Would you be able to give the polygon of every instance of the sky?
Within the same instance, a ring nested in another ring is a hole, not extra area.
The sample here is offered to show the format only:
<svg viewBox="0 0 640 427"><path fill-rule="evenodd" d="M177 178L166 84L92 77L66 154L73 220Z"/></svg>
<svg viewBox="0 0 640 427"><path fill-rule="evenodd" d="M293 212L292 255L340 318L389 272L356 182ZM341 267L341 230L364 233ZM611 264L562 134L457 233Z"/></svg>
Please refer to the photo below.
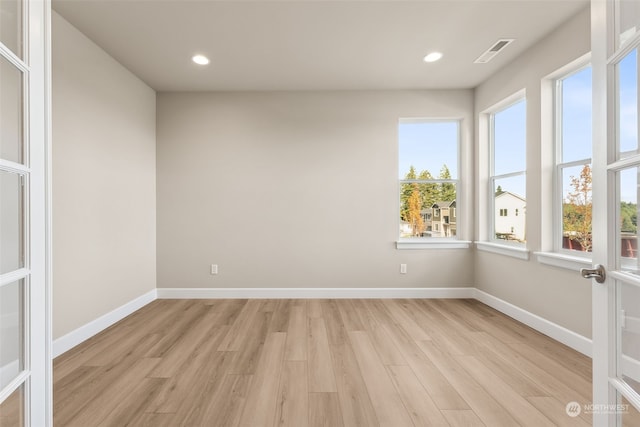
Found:
<svg viewBox="0 0 640 427"><path fill-rule="evenodd" d="M458 121L430 122L400 122L399 131L399 178L403 179L412 164L416 169L416 174L427 169L436 179L444 163L448 166L453 178L457 178L458 128ZM591 95L591 66L564 79L562 89L562 163L592 158ZM523 100L495 114L495 175L526 170L525 148L526 140L526 101ZM621 151L634 151L638 149L638 87L637 54L635 50L620 62L619 73L620 82L619 97L619 138ZM621 174L621 201L637 203L637 174L633 171ZM518 176L495 181L504 190L525 196L525 176ZM566 169L563 178L565 194L569 188L570 176L579 174L581 167Z"/></svg>
<svg viewBox="0 0 640 427"><path fill-rule="evenodd" d="M418 176L422 171L428 170L434 178L438 178L441 168L446 164L450 171L452 178L457 178L458 170L457 158L458 146L458 121L423 121L421 122L401 122L399 126L399 178L404 179L412 164L415 168Z"/></svg>

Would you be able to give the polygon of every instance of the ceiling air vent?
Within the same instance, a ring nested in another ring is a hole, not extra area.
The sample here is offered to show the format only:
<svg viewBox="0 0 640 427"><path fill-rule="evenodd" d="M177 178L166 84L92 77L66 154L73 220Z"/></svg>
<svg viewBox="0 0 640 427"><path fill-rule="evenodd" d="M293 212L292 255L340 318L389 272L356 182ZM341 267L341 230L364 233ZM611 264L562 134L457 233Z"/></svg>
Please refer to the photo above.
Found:
<svg viewBox="0 0 640 427"><path fill-rule="evenodd" d="M486 63L490 61L496 55L508 45L514 41L514 39L501 39L496 42L486 51L475 60L474 63Z"/></svg>

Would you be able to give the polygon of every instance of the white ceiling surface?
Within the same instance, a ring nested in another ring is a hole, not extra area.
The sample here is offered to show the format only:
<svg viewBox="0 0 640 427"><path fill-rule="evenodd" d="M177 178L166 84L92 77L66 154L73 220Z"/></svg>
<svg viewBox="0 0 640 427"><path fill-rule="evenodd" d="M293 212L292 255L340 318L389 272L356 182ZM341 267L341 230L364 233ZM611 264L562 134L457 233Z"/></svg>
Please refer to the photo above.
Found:
<svg viewBox="0 0 640 427"><path fill-rule="evenodd" d="M588 5L588 0L529 0L331 1L291 0L287 1L139 0L53 0L54 9L126 67L157 91L272 90L339 90L473 88L548 33ZM500 38L517 39L488 64L473 64L474 60ZM433 50L444 52L444 58L433 65L422 62L424 55ZM189 60L196 53L206 54L212 63L201 68Z"/></svg>

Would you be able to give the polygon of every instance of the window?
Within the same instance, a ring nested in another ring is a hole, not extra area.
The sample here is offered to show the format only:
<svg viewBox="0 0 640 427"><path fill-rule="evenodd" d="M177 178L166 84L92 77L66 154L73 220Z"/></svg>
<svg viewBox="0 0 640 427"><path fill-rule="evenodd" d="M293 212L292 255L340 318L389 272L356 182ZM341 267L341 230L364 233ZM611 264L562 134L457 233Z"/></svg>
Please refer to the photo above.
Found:
<svg viewBox="0 0 640 427"><path fill-rule="evenodd" d="M591 66L586 66L572 72L556 80L554 89L555 105L555 160L554 180L556 189L554 199L554 251L569 251L575 254L591 252L592 187L591 164L592 139L591 126L592 103L591 98Z"/></svg>
<svg viewBox="0 0 640 427"><path fill-rule="evenodd" d="M459 122L451 120L444 121L428 120L412 120L406 119L399 122L399 174L400 196L399 206L400 228L399 234L401 239L427 239L437 237L457 237L457 226L455 218L443 218L442 210L456 207L459 184L458 174L459 164Z"/></svg>
<svg viewBox="0 0 640 427"><path fill-rule="evenodd" d="M516 102L490 113L489 117L490 135L490 174L489 178L491 199L490 232L491 240L505 241L524 244L526 240L525 228L526 186L526 100L520 97ZM512 209L522 211L524 215L509 216L508 211Z"/></svg>
<svg viewBox="0 0 640 427"><path fill-rule="evenodd" d="M519 216L519 209L515 209L515 216Z"/></svg>

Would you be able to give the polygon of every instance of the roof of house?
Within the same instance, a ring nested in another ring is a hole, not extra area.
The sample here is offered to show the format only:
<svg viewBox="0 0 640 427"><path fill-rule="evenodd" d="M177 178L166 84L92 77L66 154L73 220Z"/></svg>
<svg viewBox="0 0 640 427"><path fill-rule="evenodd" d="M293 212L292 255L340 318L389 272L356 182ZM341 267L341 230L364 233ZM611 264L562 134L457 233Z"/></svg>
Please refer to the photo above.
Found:
<svg viewBox="0 0 640 427"><path fill-rule="evenodd" d="M511 196L519 199L523 201L524 202L526 202L526 199L521 196L511 192L507 191L503 191L503 192L495 196L496 199L502 197L506 195L510 195Z"/></svg>
<svg viewBox="0 0 640 427"><path fill-rule="evenodd" d="M454 200L452 201L440 201L436 202L431 206L434 207L440 207L438 208L447 207L455 207L456 203L456 201Z"/></svg>

